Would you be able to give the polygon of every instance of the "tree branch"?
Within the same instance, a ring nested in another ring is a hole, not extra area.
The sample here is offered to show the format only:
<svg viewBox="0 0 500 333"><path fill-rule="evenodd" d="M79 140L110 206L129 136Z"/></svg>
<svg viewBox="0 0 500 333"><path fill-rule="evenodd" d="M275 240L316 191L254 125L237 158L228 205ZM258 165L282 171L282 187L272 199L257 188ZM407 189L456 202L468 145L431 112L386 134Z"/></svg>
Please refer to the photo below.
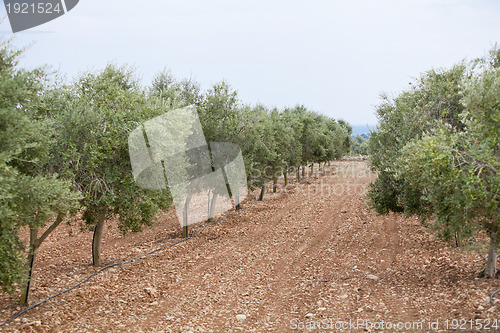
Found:
<svg viewBox="0 0 500 333"><path fill-rule="evenodd" d="M63 218L63 214L61 213L60 212L57 216L57 217L53 224L49 226L46 230L35 242L35 246L38 247L42 244L42 243L53 230L62 222Z"/></svg>
<svg viewBox="0 0 500 333"><path fill-rule="evenodd" d="M470 154L466 152L455 149L450 147L444 146L438 146L437 148L448 150L457 153L462 160L462 162L457 166L461 166L465 164L471 164L473 165L475 169L483 170L485 168L492 170L495 174L499 172L498 171L496 167L491 164L480 161L478 161L475 157ZM456 161L459 161L458 157ZM467 159L468 157L469 161Z"/></svg>

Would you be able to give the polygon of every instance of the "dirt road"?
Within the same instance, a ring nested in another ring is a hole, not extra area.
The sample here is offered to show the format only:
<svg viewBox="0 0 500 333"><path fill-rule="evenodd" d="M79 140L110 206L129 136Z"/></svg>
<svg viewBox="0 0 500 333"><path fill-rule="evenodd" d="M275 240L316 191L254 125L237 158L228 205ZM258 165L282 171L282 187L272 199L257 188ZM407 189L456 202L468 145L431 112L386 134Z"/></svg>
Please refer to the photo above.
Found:
<svg viewBox="0 0 500 333"><path fill-rule="evenodd" d="M481 323L500 318L500 312L489 305L489 294L500 287L500 280L477 279L477 274L483 267L483 259L473 252L455 248L437 239L425 230L417 219L393 215L379 217L366 208L364 195L369 182L374 179L363 162L336 162L323 176L308 179L276 194L268 193L264 202L247 201L243 206L247 210L218 224L206 228L202 234L173 248L163 250L132 263L109 269L78 288L35 308L3 329L8 332L16 330L30 332L104 332L108 331L155 332L274 332L304 331L313 332L363 331L438 332L464 327L471 332ZM32 296L33 303L81 280L96 269L90 266L90 233L81 233L77 226L66 226L56 232L41 248L36 267ZM153 228L139 234L121 237L114 226L106 230L102 253L106 263L120 261L179 240L179 228L171 211ZM0 319L6 319L17 310L14 300L2 295L0 301ZM68 237L68 229L73 229L73 237Z"/></svg>

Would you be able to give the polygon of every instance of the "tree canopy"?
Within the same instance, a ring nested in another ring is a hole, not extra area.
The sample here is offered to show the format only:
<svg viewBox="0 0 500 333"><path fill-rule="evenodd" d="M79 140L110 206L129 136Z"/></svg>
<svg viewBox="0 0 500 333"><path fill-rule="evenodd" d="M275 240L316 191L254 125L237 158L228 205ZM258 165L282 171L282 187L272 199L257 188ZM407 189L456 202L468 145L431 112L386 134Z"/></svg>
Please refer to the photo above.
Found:
<svg viewBox="0 0 500 333"><path fill-rule="evenodd" d="M458 244L463 237L470 237L476 230L485 230L491 238L489 256L485 272L489 277L496 274L496 260L500 228L499 212L500 196L500 185L498 171L500 167L500 65L500 51L494 48L488 56L468 63L464 62L449 69L433 70L424 73L410 89L393 98L383 96L377 111L380 122L378 128L371 136L369 142L372 169L378 173L376 181L372 184L369 192L370 204L378 213L399 212L419 215L425 221L431 221L434 229L444 238L456 237Z"/></svg>
<svg viewBox="0 0 500 333"><path fill-rule="evenodd" d="M19 69L17 60L22 51L14 50L7 41L0 44L0 200L0 284L4 291L13 292L15 286L29 281L24 255L26 249L19 237L20 230L24 227L31 231L30 247L28 251L33 258L37 248L48 234L46 232L39 239L36 232L47 225L55 215L65 216L70 211L74 212L78 206L79 193L75 192L68 180L60 179L47 165L50 158L49 148L52 141L50 124L46 120L33 117L40 105L40 93L44 86L46 74L41 68L30 71ZM50 226L46 231L51 232Z"/></svg>

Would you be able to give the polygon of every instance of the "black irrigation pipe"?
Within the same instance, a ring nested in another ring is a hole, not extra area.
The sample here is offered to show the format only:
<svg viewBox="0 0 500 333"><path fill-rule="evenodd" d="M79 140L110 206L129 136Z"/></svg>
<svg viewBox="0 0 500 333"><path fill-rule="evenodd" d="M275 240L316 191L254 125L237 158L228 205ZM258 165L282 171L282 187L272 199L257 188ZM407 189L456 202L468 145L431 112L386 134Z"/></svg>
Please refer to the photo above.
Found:
<svg viewBox="0 0 500 333"><path fill-rule="evenodd" d="M207 223L203 226L201 230L197 232L192 235L182 239L172 244L158 248L149 252L145 254L141 254L136 256L131 259L121 262L111 264L104 267L95 272L80 282L73 286L67 289L50 296L34 304L19 312L12 317L6 321L0 324L0 327L4 326L9 324L17 318L30 310L37 307L42 304L54 298L73 290L77 288L91 279L91 278L112 267L125 264L130 263L138 259L168 248L171 248L177 245L193 238L200 234L204 231L207 226L213 225L224 221L230 218L237 216L249 208L244 208L246 209L239 210L235 213L231 215L220 220ZM252 205L255 205L264 201L257 201Z"/></svg>
<svg viewBox="0 0 500 333"><path fill-rule="evenodd" d="M130 263L138 259L168 248L171 248L177 245L193 238L197 236L203 232L207 226L213 225L224 221L230 218L237 216L249 208L245 208L237 211L238 212L219 220L215 221L204 224L200 231L197 232L172 244L158 248L147 253L138 255L128 260L121 262L114 263L103 267L75 285L67 289L50 296L34 304L19 312L6 321L0 324L0 327L4 326L9 324L17 318L25 313L54 298L73 290L77 288L91 279L91 278L112 267L125 264ZM257 201L252 205L254 205L264 201Z"/></svg>
<svg viewBox="0 0 500 333"><path fill-rule="evenodd" d="M495 291L490 295L490 301L491 305L492 305L498 310L500 310L500 306L496 305L493 299L495 294L498 294L496 293L500 292L500 289L499 289Z"/></svg>
<svg viewBox="0 0 500 333"><path fill-rule="evenodd" d="M50 296L34 304L19 312L12 317L8 320L0 324L0 327L4 326L9 324L17 318L30 310L54 298L73 290L77 288L91 279L91 278L112 267L125 264L130 263L138 259L155 253L162 250L173 247L197 236L203 232L207 226L213 225L224 221L230 218L237 216L249 208L244 209L240 210L236 213L226 217L220 220L215 221L204 224L201 230L195 233L172 244L160 247L144 254L137 255L131 259L121 262L114 263L103 267L75 285L67 289ZM258 203L257 201L254 205Z"/></svg>

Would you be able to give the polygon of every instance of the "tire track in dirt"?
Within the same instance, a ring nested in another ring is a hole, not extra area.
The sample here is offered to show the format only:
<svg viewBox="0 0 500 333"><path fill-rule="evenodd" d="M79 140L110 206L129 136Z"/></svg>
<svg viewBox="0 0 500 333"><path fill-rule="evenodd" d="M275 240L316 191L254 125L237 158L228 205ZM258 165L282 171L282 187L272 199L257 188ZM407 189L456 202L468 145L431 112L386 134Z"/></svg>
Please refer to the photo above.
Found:
<svg viewBox="0 0 500 333"><path fill-rule="evenodd" d="M237 217L234 226L240 229L244 229L243 235L230 236L233 225L224 224L220 227L228 231L224 240L217 244L217 249L224 248L224 250L217 252L219 256L223 256L226 260L218 260L211 257L211 261L202 263L188 275L194 276L200 272L210 271L213 267L213 261L217 262L222 271L231 271L233 263L237 262L242 265L251 267L245 267L245 276L250 278L245 280L239 279L238 283L239 289L256 290L261 299L276 293L266 289L265 280L279 271L275 266L276 258L286 255L286 251L279 251L270 255L270 249L276 246L285 246L289 243L288 238L289 230L285 224L290 217L297 215L297 211L303 210L309 204L300 197L301 193L296 193L293 189L278 195L255 207L250 207L249 211L253 218L248 219L246 212ZM250 252L250 259L253 264L242 262L249 253L239 252L234 248L243 249ZM255 281L254 276L258 277L257 281L262 281L261 285L252 285ZM237 302L230 305L226 303L227 307L239 308ZM205 237L209 239L214 231L208 231ZM249 292L242 291L242 295L249 295ZM279 280L273 277L273 281ZM224 277L218 276L219 280ZM234 255L228 257L230 253ZM198 275L195 280L199 279Z"/></svg>
<svg viewBox="0 0 500 333"><path fill-rule="evenodd" d="M331 217L340 214L341 210L352 197L345 195L327 196L308 198L301 197L295 198L287 197L288 202L277 213L273 211L272 218L266 220L266 224L258 228L256 234L265 235L255 242L255 234L244 238L235 240L239 246L244 248L248 245L261 250L257 250L256 259L257 264L247 268L246 276L262 276L267 285L257 285L259 299L273 299L272 303L264 302L246 311L252 313L251 318L255 320L262 325L258 329L278 329L286 324L278 318L286 314L298 313L296 304L291 306L297 298L302 299L299 304L309 306L314 303L314 295L308 295L302 292L305 283L302 278L311 268L308 262L323 256L330 243L339 243L334 231L344 216ZM318 180L330 186L346 179L332 176ZM251 289L254 279L247 279L237 284L244 289ZM226 318L227 322L209 323L216 326L230 323L232 318ZM225 306L238 308L238 304L232 303ZM240 265L249 267L249 263L239 261ZM309 279L308 284L314 284L315 279ZM233 260L243 260L241 258L233 258ZM205 271L208 266L202 266ZM258 214L257 219L263 218ZM360 196L362 192L354 194ZM243 291L243 295L250 294ZM347 246L342 244L342 249ZM306 289L312 289L308 285ZM225 244L231 246L234 244Z"/></svg>
<svg viewBox="0 0 500 333"><path fill-rule="evenodd" d="M363 255L363 249L359 246L356 238L366 238L378 232L366 227L368 217L361 207L352 204L360 199L364 201L364 191L348 191L340 195L317 198L317 202L310 203L318 213L313 218L323 222L310 230L307 236L301 238L301 245L291 257L282 259L281 269L276 270L279 279L287 283L279 285L280 295L293 295L284 308L277 310L284 314L291 314L281 321L276 329L285 327L291 320L301 318L307 313L312 314L318 309L324 309L329 300L320 296L327 285L339 285L348 286L350 280L363 274L362 272L348 273L352 268L357 266L351 264L354 257ZM322 180L327 180L326 185L330 186L341 182L356 185L358 181L367 182L369 178L352 175L341 177L337 176ZM348 304L346 311L352 313L359 308L357 300ZM381 247L388 248L385 240L378 239L376 243ZM335 292L328 295L329 299L341 296L346 297ZM363 289L356 287L351 293L361 294ZM302 299L302 305L292 301L298 297ZM333 270L320 269L324 267L331 267L336 266ZM321 207L329 208L321 211ZM326 317L319 314L320 318ZM348 234L352 237L344 237ZM306 282L297 283L302 280ZM288 265L283 263L288 261Z"/></svg>

